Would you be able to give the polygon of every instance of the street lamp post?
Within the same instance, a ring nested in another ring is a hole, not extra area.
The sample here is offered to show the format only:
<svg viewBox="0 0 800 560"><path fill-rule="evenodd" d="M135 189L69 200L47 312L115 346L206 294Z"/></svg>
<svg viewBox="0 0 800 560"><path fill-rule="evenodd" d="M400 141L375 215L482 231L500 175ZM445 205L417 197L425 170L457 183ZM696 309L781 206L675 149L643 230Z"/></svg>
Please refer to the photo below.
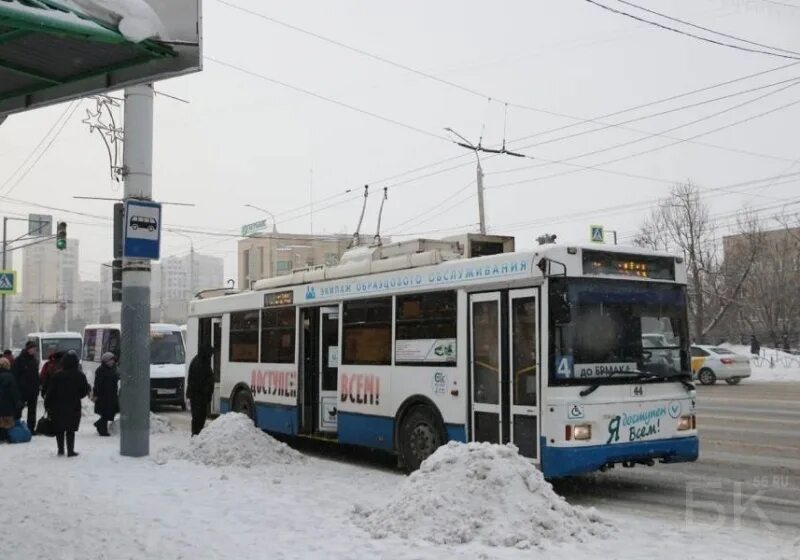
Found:
<svg viewBox="0 0 800 560"><path fill-rule="evenodd" d="M255 209L264 213L268 215L272 221L272 233L277 233L276 220L274 214L267 210L258 206L254 205L248 203L243 206L245 207Z"/></svg>

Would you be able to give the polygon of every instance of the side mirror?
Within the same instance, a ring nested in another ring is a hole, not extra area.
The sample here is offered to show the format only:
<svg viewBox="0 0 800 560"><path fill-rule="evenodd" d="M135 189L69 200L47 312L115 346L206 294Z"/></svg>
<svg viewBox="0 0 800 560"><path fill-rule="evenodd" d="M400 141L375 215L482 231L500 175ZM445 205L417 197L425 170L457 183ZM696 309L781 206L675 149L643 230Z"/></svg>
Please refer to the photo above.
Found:
<svg viewBox="0 0 800 560"><path fill-rule="evenodd" d="M568 299L565 287L561 284L552 283L550 295L550 312L556 325L562 325L572 323L571 310L571 306Z"/></svg>

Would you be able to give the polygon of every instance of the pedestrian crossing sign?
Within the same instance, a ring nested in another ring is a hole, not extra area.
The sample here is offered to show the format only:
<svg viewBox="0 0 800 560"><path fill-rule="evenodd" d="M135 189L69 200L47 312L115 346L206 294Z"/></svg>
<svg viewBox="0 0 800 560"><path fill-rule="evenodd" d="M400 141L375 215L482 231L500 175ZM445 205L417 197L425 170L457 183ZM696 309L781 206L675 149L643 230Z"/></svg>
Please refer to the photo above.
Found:
<svg viewBox="0 0 800 560"><path fill-rule="evenodd" d="M14 295L17 291L17 275L15 270L0 270L0 295Z"/></svg>
<svg viewBox="0 0 800 560"><path fill-rule="evenodd" d="M605 243L604 231L604 227L600 225L590 225L590 238L591 242L598 243Z"/></svg>

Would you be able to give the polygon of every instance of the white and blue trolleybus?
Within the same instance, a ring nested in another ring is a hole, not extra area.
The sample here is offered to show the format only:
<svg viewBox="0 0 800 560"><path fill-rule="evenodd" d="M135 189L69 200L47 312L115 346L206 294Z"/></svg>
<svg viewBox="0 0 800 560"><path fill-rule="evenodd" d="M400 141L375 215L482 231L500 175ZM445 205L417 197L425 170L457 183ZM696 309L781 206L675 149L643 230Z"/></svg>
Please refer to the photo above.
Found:
<svg viewBox="0 0 800 560"><path fill-rule="evenodd" d="M467 258L452 250L407 243L349 250L338 265L310 268L256 282L250 291L207 292L190 302L187 335L187 361L203 343L215 346L214 367L218 380L213 409L246 413L262 430L292 436L314 437L394 452L410 470L449 440L512 443L551 479L604 469L620 464L627 466L694 461L698 456L694 388L691 384L685 268L681 257L634 248L543 245L534 250ZM403 246L417 249L404 253Z"/></svg>

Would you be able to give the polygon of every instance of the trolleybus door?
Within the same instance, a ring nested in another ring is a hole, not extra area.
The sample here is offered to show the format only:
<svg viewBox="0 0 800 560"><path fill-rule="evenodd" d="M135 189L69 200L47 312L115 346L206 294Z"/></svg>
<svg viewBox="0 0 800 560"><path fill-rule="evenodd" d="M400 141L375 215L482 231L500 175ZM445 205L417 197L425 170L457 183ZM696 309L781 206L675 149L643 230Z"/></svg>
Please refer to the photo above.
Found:
<svg viewBox="0 0 800 560"><path fill-rule="evenodd" d="M198 320L198 326L197 351L204 345L210 345L214 350L212 361L212 366L214 377L214 388L210 408L210 414L215 415L220 413L219 407L220 399L220 384L222 345L222 318L217 316L215 317L203 317ZM187 354L190 352L187 347Z"/></svg>
<svg viewBox="0 0 800 560"><path fill-rule="evenodd" d="M338 374L338 369L340 361L339 342L339 324L340 310L338 306L320 308L319 365L319 432L337 432Z"/></svg>
<svg viewBox="0 0 800 560"><path fill-rule="evenodd" d="M517 446L521 455L538 461L539 437L538 433L539 401L539 362L540 364L538 298L536 289L523 289L508 292L510 318L508 324L508 337L510 364L509 400L510 404L510 441Z"/></svg>
<svg viewBox="0 0 800 560"><path fill-rule="evenodd" d="M222 317L215 317L211 319L211 345L214 350L212 361L214 380L214 385L213 396L211 404L211 414L219 414L221 373L222 339Z"/></svg>
<svg viewBox="0 0 800 560"><path fill-rule="evenodd" d="M471 340L470 351L471 411L472 440L499 443L503 441L501 408L503 396L502 383L502 329L501 296L500 292L470 294L470 336Z"/></svg>

